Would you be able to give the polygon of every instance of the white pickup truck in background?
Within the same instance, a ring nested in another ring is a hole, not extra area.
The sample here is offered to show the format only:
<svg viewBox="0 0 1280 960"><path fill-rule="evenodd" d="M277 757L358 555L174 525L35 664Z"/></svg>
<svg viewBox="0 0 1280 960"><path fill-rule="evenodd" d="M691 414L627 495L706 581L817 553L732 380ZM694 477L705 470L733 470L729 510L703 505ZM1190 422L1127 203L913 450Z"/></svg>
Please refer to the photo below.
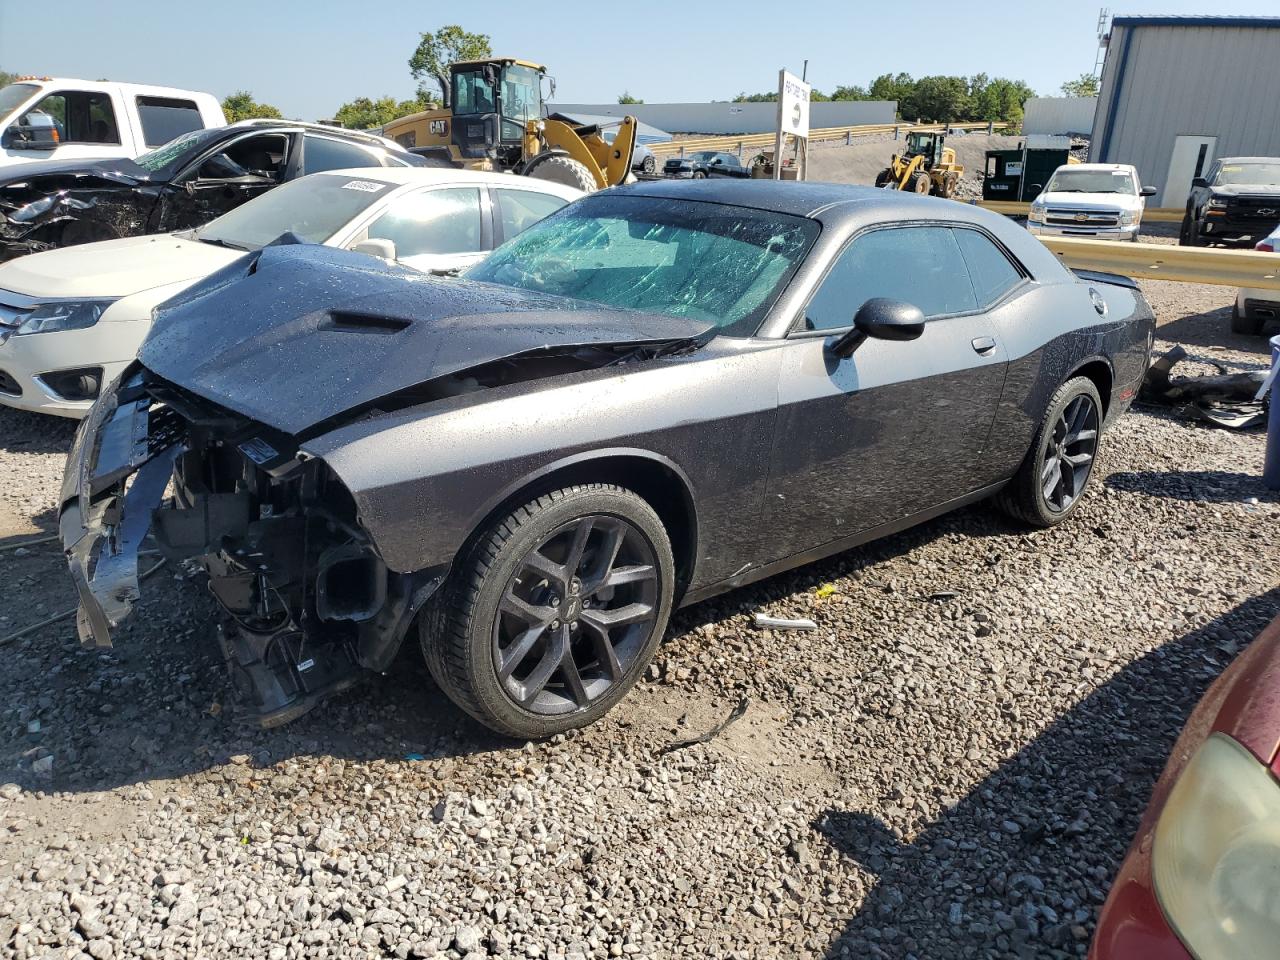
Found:
<svg viewBox="0 0 1280 960"><path fill-rule="evenodd" d="M123 157L133 158L192 130L223 126L226 122L220 105L214 95L172 88L114 82L42 77L22 78L0 89L0 168L28 161Z"/></svg>
<svg viewBox="0 0 1280 960"><path fill-rule="evenodd" d="M1136 168L1127 164L1073 163L1059 167L1030 206L1027 225L1030 233L1042 235L1137 241L1146 197L1156 194L1155 187L1142 186Z"/></svg>

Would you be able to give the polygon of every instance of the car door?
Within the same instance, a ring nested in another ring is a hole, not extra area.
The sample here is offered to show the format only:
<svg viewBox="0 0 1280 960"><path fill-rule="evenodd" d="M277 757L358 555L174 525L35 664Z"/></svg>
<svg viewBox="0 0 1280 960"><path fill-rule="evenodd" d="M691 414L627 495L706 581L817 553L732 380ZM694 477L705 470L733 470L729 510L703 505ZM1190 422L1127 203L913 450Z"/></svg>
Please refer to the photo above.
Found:
<svg viewBox="0 0 1280 960"><path fill-rule="evenodd" d="M272 130L268 132L249 132L222 142L203 153L175 176L166 189L153 232L167 232L199 226L256 197L295 176L298 168L297 152L301 142L302 130Z"/></svg>
<svg viewBox="0 0 1280 960"><path fill-rule="evenodd" d="M446 272L463 269L483 258L493 245L492 218L488 191L482 187L454 185L423 189L398 195L347 243L348 248L367 239L388 241L394 246L394 258L399 263L424 272Z"/></svg>
<svg viewBox="0 0 1280 960"><path fill-rule="evenodd" d="M982 309L954 231L944 224L886 225L859 234L839 255L790 333L781 365L778 416L766 507L766 529L779 559L897 521L967 494L981 483L981 455L1000 397L1008 359ZM850 328L859 306L874 297L886 297L918 305L927 318L922 335L914 341L866 340L849 359L834 358L828 347Z"/></svg>
<svg viewBox="0 0 1280 960"><path fill-rule="evenodd" d="M495 235L492 244L496 247L522 232L530 226L567 205L569 201L557 195L535 190L504 187L491 188L494 206Z"/></svg>
<svg viewBox="0 0 1280 960"><path fill-rule="evenodd" d="M127 119L117 98L107 91L46 87L43 96L20 116L12 127L11 142L5 152L17 157L35 160L67 160L132 156L137 155L132 138L128 136ZM34 150L21 148L25 132L40 127L52 127L58 143L52 150Z"/></svg>

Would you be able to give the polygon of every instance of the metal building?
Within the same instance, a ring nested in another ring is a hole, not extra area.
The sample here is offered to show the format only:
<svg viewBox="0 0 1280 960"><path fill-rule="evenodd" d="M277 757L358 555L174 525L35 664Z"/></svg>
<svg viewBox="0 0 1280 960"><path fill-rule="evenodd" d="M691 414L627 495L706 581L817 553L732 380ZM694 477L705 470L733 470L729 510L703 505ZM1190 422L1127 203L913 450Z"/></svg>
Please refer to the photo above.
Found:
<svg viewBox="0 0 1280 960"><path fill-rule="evenodd" d="M1208 16L1118 16L1112 19L1090 147L1090 161L1135 164L1143 182L1160 189L1151 202L1160 207L1180 207L1185 204L1193 177L1200 175L1215 157L1253 155L1280 156L1280 54L1280 17Z"/></svg>

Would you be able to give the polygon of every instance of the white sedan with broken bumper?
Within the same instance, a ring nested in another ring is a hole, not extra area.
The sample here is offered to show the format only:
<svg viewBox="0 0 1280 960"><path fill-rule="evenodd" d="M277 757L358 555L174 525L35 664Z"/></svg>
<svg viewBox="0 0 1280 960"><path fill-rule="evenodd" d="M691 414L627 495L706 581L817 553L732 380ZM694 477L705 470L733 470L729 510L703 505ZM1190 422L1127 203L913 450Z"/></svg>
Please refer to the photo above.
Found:
<svg viewBox="0 0 1280 960"><path fill-rule="evenodd" d="M581 195L578 190L548 181L500 174L416 168L367 168L319 173L285 184L193 231L125 238L32 254L0 265L0 405L73 418L82 418L103 388L127 367L150 329L153 308L247 253L282 240L318 244L369 253L424 272L447 272L472 265L505 240Z"/></svg>

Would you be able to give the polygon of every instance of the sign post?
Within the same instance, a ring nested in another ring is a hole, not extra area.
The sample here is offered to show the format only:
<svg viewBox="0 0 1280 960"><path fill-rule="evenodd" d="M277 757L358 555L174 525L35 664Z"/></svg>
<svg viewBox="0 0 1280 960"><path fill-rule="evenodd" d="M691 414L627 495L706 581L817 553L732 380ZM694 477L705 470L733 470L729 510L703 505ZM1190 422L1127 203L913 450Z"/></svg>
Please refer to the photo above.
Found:
<svg viewBox="0 0 1280 960"><path fill-rule="evenodd" d="M806 142L809 134L810 85L783 69L779 75L777 133L775 145L773 179L782 179L783 152L788 134ZM804 158L807 166L807 148Z"/></svg>

